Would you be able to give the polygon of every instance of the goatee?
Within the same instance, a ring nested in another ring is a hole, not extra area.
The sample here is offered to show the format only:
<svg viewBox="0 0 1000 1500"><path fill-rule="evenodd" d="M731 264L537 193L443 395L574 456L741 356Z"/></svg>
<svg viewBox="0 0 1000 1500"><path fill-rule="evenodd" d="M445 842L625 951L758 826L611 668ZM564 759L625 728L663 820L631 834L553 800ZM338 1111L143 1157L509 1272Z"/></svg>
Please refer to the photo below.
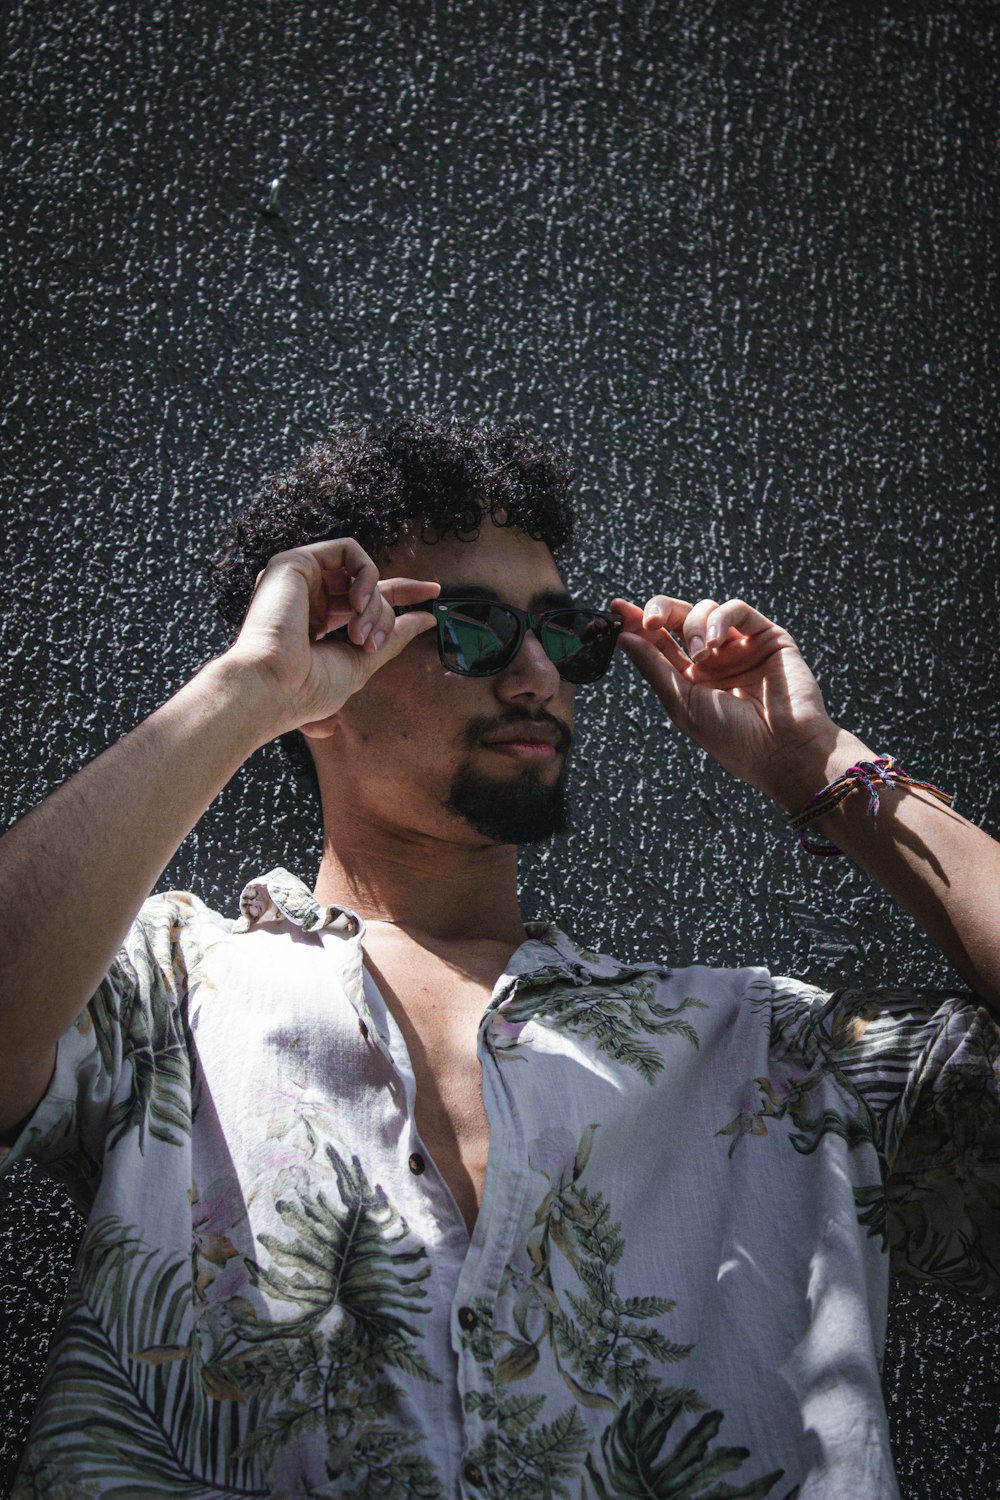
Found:
<svg viewBox="0 0 1000 1500"><path fill-rule="evenodd" d="M543 784L533 769L526 769L514 780L496 780L476 773L466 762L455 776L445 806L482 835L497 843L522 845L543 841L566 831L569 825L565 791L565 771L550 785Z"/></svg>
<svg viewBox="0 0 1000 1500"><path fill-rule="evenodd" d="M541 737L551 743L564 761L557 777L551 784L542 779L536 767L525 767L515 779L497 779L475 771L471 761L464 760L456 773L444 806L476 831L496 843L519 845L541 842L567 830L569 824L565 791L566 763L572 740L571 726L542 708L534 713L516 710L497 716L473 718L466 727L463 741L468 752L510 737L514 732L523 732L526 738L536 737L539 726L545 729Z"/></svg>

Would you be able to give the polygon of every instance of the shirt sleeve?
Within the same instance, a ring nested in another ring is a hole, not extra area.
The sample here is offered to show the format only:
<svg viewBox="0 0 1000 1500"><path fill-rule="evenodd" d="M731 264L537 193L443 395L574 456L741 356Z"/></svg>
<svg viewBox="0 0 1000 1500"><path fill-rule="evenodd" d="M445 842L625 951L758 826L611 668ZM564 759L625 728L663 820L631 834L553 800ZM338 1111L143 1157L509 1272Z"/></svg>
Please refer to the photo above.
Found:
<svg viewBox="0 0 1000 1500"><path fill-rule="evenodd" d="M972 994L940 989L844 990L800 1010L798 1049L822 1058L822 1064L857 1101L858 1112L852 1128L875 1144L882 1170L883 1183L858 1210L870 1234L880 1234L889 1253L892 1273L918 1280L939 1282L969 1294L1000 1298L1000 1026ZM776 987L793 987L795 981L776 981Z"/></svg>
<svg viewBox="0 0 1000 1500"><path fill-rule="evenodd" d="M887 1229L893 1272L919 1280L942 1282L967 1293L1000 1299L1000 1028L987 1011L967 997L944 996L928 1019L915 1069L903 1093L891 1154L887 1193Z"/></svg>
<svg viewBox="0 0 1000 1500"><path fill-rule="evenodd" d="M190 1123L193 1052L185 1018L193 920L204 910L195 897L173 892L151 898L144 904L100 988L58 1042L55 1069L48 1090L12 1146L0 1154L0 1170L30 1158L63 1185L82 1213L91 1207L107 1151L132 1130L141 1154L149 1135L170 1140Z"/></svg>

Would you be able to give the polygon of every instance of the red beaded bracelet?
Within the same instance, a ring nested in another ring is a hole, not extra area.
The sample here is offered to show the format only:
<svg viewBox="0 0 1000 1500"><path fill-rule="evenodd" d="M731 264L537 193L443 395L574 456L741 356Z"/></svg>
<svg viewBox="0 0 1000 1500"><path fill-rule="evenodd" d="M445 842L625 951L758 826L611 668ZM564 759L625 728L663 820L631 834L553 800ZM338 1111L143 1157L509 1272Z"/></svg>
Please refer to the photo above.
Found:
<svg viewBox="0 0 1000 1500"><path fill-rule="evenodd" d="M949 807L954 803L954 794L946 792L930 783L916 780L898 765L892 755L878 757L872 761L859 761L806 802L800 812L786 816L786 823L790 830L799 833L802 851L816 856L839 857L844 852L832 843L818 843L807 835L806 828L832 810L863 786L869 792L868 815L876 816L880 805L878 782L887 788L909 786L927 791Z"/></svg>

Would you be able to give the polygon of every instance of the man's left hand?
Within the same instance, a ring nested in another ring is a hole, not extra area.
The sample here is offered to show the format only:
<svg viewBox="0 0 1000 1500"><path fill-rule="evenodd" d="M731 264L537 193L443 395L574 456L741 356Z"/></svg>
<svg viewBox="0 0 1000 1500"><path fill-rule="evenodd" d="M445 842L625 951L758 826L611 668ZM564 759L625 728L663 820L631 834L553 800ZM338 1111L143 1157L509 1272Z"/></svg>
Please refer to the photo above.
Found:
<svg viewBox="0 0 1000 1500"><path fill-rule="evenodd" d="M652 687L675 724L728 771L784 803L788 776L806 758L812 758L839 733L827 713L819 687L790 634L738 598L719 604L710 598L693 605L681 599L660 595L650 598L643 608L617 598L610 607L626 621L618 643Z"/></svg>

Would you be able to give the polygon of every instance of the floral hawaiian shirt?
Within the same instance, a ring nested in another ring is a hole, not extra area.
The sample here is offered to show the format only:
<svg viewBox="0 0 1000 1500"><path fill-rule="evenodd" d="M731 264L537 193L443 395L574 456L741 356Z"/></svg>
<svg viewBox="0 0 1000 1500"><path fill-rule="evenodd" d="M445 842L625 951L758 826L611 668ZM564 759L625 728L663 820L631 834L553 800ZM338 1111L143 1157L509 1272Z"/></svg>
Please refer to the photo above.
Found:
<svg viewBox="0 0 1000 1500"><path fill-rule="evenodd" d="M400 1030L363 968L363 923L351 910L319 906L302 883L278 870L247 886L235 922L181 892L151 898L103 986L62 1040L51 1088L8 1159L31 1155L68 1186L88 1220L14 1496L19 1500L213 1500L350 1496L397 1500L660 1497L664 1500L876 1500L897 1495L879 1379L890 1269L985 1295L1000 1292L1000 1031L971 997L942 991L824 992L761 970L626 964L578 948L556 928L534 923L494 989L477 1043L492 1139L481 1211L472 1237L414 1126L414 1072Z"/></svg>

